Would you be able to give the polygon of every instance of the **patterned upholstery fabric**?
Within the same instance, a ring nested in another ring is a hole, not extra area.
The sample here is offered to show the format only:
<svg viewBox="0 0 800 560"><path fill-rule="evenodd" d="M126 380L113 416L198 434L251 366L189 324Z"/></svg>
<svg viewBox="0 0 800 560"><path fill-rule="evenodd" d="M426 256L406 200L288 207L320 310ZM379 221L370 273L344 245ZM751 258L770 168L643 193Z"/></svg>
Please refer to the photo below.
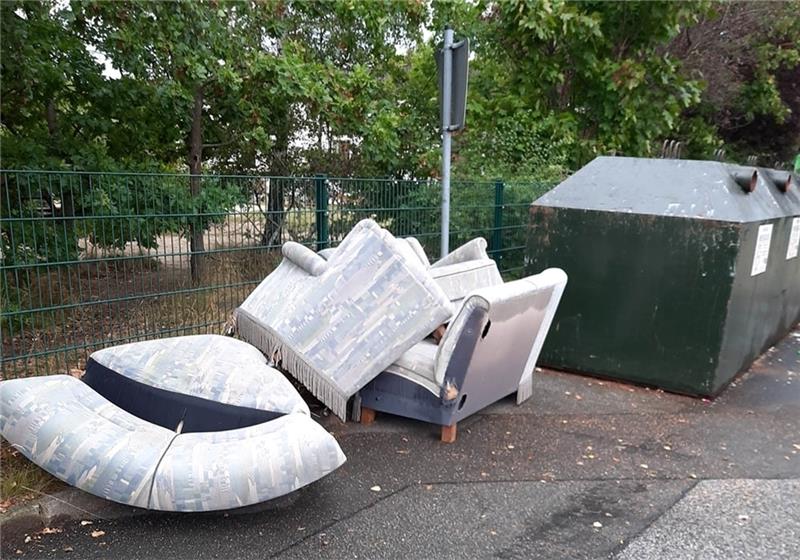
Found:
<svg viewBox="0 0 800 560"><path fill-rule="evenodd" d="M454 304L458 304L469 294L476 289L503 284L503 280L494 260L487 258L455 263L430 269L431 274L437 283L443 290Z"/></svg>
<svg viewBox="0 0 800 560"><path fill-rule="evenodd" d="M388 367L385 371L404 377L426 388L434 394L439 395L440 385L435 378L435 367L439 346L430 340L426 339L404 352L402 356Z"/></svg>
<svg viewBox="0 0 800 560"><path fill-rule="evenodd" d="M431 268L437 268L467 261L489 259L488 255L486 251L487 243L484 238L479 237L471 240L452 251L431 265Z"/></svg>
<svg viewBox="0 0 800 560"><path fill-rule="evenodd" d="M284 257L290 260L296 265L303 269L310 274L314 276L320 275L326 268L326 258L324 258L307 247L298 243L289 241L282 246L282 253Z"/></svg>
<svg viewBox="0 0 800 560"><path fill-rule="evenodd" d="M94 352L91 359L108 368L135 381L157 388L236 406L287 413L297 412L310 415L308 407L286 377L267 365L265 359L258 349L242 341L217 335L195 335L154 340L121 345Z"/></svg>
<svg viewBox="0 0 800 560"><path fill-rule="evenodd" d="M495 261L489 258L486 252L487 242L482 238L476 238L466 243L432 265L430 263L423 247L416 238L409 237L399 240L407 243L408 247L399 247L407 255L415 254L456 307L466 295L475 289L488 286L501 284L503 281ZM313 274L311 267L305 263L311 256L300 257L292 250L292 260L299 266ZM326 261L336 252L337 248L326 248L315 254ZM314 255L312 251L303 247L309 254ZM283 255L289 258L286 250Z"/></svg>
<svg viewBox="0 0 800 560"><path fill-rule="evenodd" d="M290 414L277 419L246 428L218 432L192 433L178 435L165 454L155 474L150 509L173 511L208 511L233 508L257 503L290 493L328 474L345 462L345 457L335 440L327 431L305 414Z"/></svg>
<svg viewBox="0 0 800 560"><path fill-rule="evenodd" d="M403 239L412 249L425 267L430 267L430 262L424 249L420 243L416 238L412 237L407 237Z"/></svg>
<svg viewBox="0 0 800 560"><path fill-rule="evenodd" d="M447 297L430 275L408 244L395 238L371 220L360 221L326 261L324 270L315 277L288 258L254 290L235 312L236 328L239 336L277 360L340 418L345 419L347 400L412 346L424 338L452 315L452 308Z"/></svg>
<svg viewBox="0 0 800 560"><path fill-rule="evenodd" d="M0 430L8 442L36 464L63 481L102 498L138 507L148 507L151 482L158 463L174 437L175 433L137 418L107 401L78 379L64 375L7 380L0 383Z"/></svg>
<svg viewBox="0 0 800 560"><path fill-rule="evenodd" d="M407 248L399 245L399 249L408 254L413 253L426 268L430 266L430 263L424 249L418 240L413 237L407 237L398 240L405 243L409 246ZM335 246L330 248L323 249L315 254L327 261L336 251L337 249Z"/></svg>
<svg viewBox="0 0 800 560"><path fill-rule="evenodd" d="M202 335L132 343L95 352L89 359L101 365L108 376L120 376L166 392L214 402L229 410L243 407L282 412L280 417L241 428L181 433L156 425L151 419L130 414L76 378L62 375L0 381L0 433L16 448L35 463L62 480L92 494L127 505L169 511L211 511L249 505L284 495L329 474L347 460L333 436L311 419L308 407L283 374L267 366L261 352L239 340L211 335Z"/></svg>

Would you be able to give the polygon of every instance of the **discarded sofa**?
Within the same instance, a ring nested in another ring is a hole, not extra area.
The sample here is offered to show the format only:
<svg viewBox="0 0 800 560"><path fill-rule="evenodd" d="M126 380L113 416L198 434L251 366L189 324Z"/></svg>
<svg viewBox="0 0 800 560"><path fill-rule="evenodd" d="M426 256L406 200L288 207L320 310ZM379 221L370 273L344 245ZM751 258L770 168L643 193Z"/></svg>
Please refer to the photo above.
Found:
<svg viewBox="0 0 800 560"><path fill-rule="evenodd" d="M566 283L566 274L556 268L515 282L504 283L495 263L486 253L486 240L476 238L431 265L418 242L414 238L396 239L372 221L361 221L338 247L316 253L298 244L288 243L283 247L284 261L256 289L235 312L237 334L264 351L345 421L347 400L353 396L356 417L364 407L367 420L376 409L444 425L443 440L453 440L456 422L514 392L521 403L531 395L533 368ZM428 337L435 328L450 323L439 345Z"/></svg>
<svg viewBox="0 0 800 560"><path fill-rule="evenodd" d="M290 242L283 245L283 261L244 301L234 313L236 331L240 337L258 348L304 385L340 418L345 421L348 400L396 359L451 317L452 307L449 298L433 279L410 244L393 236L371 220L361 220L326 259L302 245Z"/></svg>
<svg viewBox="0 0 800 560"><path fill-rule="evenodd" d="M262 502L291 492L332 472L346 460L335 439L311 418L308 407L283 374L267 366L264 358L252 345L217 335L198 335L127 344L95 352L89 359L83 381L65 374L9 380L0 383L0 433L34 463L65 482L100 497L128 505L156 510L192 512L230 509Z"/></svg>

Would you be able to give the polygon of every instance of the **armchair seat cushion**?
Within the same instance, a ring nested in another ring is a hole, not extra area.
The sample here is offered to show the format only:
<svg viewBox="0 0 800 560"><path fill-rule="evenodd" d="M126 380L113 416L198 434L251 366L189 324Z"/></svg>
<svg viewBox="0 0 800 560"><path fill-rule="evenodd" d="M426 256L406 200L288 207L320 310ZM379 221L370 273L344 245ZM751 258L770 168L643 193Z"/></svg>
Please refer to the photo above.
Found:
<svg viewBox="0 0 800 560"><path fill-rule="evenodd" d="M426 339L407 350L401 357L388 367L386 371L405 378L427 389L433 394L438 396L440 392L440 386L435 377L435 366L439 346L431 341Z"/></svg>

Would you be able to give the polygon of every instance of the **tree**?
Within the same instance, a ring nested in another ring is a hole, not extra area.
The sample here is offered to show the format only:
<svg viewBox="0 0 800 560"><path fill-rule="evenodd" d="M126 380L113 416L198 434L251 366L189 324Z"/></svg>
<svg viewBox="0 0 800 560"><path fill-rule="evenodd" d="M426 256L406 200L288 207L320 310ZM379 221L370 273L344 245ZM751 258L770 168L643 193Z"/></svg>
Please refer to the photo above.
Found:
<svg viewBox="0 0 800 560"><path fill-rule="evenodd" d="M59 8L55 2L9 2L0 3L1 41L2 46L0 91L2 95L2 109L0 113L3 166L39 166L59 168L67 161L93 163L105 160L104 149L92 140L103 131L106 121L88 114L96 101L103 95L103 80L100 66L91 56L80 39L68 30L72 15L70 10Z"/></svg>
<svg viewBox="0 0 800 560"><path fill-rule="evenodd" d="M632 155L653 155L662 138L676 130L681 112L699 102L700 83L683 77L676 60L662 52L661 47L684 26L696 20L704 8L702 4L665 2L629 3L501 0L484 7L488 30L494 40L484 42L488 57L495 61L494 79L504 91L489 114L515 118L518 113L532 112L529 123L538 120L542 123L535 135L550 135L567 148L572 145L569 166L579 166L596 153L620 153ZM502 131L508 129L508 124L499 124ZM521 152L529 151L522 143Z"/></svg>
<svg viewBox="0 0 800 560"><path fill-rule="evenodd" d="M757 152L783 157L798 144L797 83L798 3L633 2L494 0L455 2L334 0L322 2L280 0L173 2L75 0L71 5L49 0L41 2L3 2L3 161L91 168L187 167L194 176L206 169L236 173L375 175L404 179L436 176L440 167L437 92L433 55L444 23L452 23L460 37L469 37L472 49L467 125L454 142L454 173L463 176L558 179L597 154L655 155L666 137L682 139L694 157L707 157L725 141L738 153ZM284 210L282 189L266 187L267 241L279 231ZM103 74L99 59L107 59L121 74L115 80ZM203 237L194 232L192 245L198 249ZM421 39L424 27L435 32L427 41Z"/></svg>
<svg viewBox="0 0 800 560"><path fill-rule="evenodd" d="M763 164L772 165L776 162L789 162L800 147L800 51L796 39L800 32L800 1L784 2L714 2L712 11L702 17L696 25L684 27L667 47L668 52L681 61L685 73L701 76L706 85L702 94L702 102L684 115L685 136L697 156L710 156L713 148L725 143L729 157L742 160L751 155L760 155Z"/></svg>
<svg viewBox="0 0 800 560"><path fill-rule="evenodd" d="M3 2L2 7L2 162L3 168L38 169L162 170L171 168L177 136L147 101L153 89L147 82L138 82L127 77L114 81L103 75L103 68L88 48L80 10L57 2ZM214 183L205 195L191 200L176 191L174 181L110 176L52 176L19 173L4 175L0 215L5 219L2 226L3 264L11 265L48 261L71 261L78 257L78 238L87 237L97 246L122 247L131 240L143 248L154 247L158 236L165 232L203 231L218 213L235 204L236 193ZM144 224L134 224L129 215L147 212L155 216ZM168 207L175 213L198 218L184 219L156 217ZM63 219L51 221L34 219L44 214ZM103 220L92 220L92 215L103 215Z"/></svg>
<svg viewBox="0 0 800 560"><path fill-rule="evenodd" d="M140 85L141 101L156 102L151 106L163 123L162 128L170 134L156 146L156 158L169 159L182 144L189 172L189 190L194 199L200 196L204 151L237 143L242 146L249 142L269 144L260 110L267 101L254 86L253 76L258 74L264 62L261 49L259 29L250 21L257 9L252 5L229 2L195 2L159 3L125 2L75 2L73 8L78 28L83 41L103 53L120 72L123 80ZM204 250L202 229L192 225L190 233L192 279L197 283L201 277L201 254Z"/></svg>

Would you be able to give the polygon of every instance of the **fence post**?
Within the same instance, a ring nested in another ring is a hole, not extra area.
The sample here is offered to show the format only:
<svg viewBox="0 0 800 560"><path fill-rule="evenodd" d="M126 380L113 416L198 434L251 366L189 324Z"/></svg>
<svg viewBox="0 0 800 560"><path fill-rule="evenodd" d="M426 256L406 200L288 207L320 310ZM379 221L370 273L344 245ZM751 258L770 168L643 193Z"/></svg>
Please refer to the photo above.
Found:
<svg viewBox="0 0 800 560"><path fill-rule="evenodd" d="M491 245L491 252L494 259L498 261L502 258L500 254L502 250L502 229L503 215L504 193L504 182L498 178L495 183L494 222Z"/></svg>
<svg viewBox="0 0 800 560"><path fill-rule="evenodd" d="M327 248L329 244L328 213L328 201L327 176L323 174L318 174L315 176L316 208L316 243L317 251Z"/></svg>

